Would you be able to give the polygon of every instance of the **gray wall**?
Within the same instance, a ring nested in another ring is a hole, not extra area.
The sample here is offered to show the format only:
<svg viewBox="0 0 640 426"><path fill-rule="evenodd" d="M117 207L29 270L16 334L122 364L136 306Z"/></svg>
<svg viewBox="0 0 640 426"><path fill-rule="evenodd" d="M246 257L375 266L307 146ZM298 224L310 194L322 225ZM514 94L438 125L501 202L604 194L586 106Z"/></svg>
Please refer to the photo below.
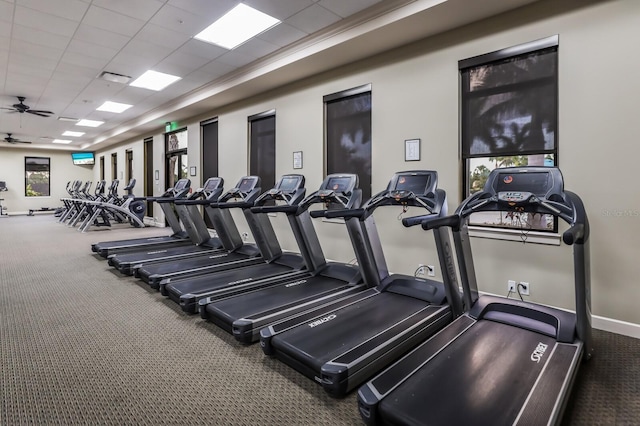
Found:
<svg viewBox="0 0 640 426"><path fill-rule="evenodd" d="M65 187L67 182L78 179L84 181L94 179L94 174L92 169L98 166L73 166L70 152L57 150L30 150L26 151L18 148L0 148L0 181L6 181L8 191L0 193L0 198L4 198L3 205L7 207L9 214L25 214L31 209L37 210L43 207L56 207L63 206L59 198L68 197ZM25 160L25 156L42 157L50 157L50 197L25 197Z"/></svg>
<svg viewBox="0 0 640 426"><path fill-rule="evenodd" d="M247 171L247 116L271 109L277 110L277 175L292 172L292 151L304 151L304 169L309 190L317 189L323 177L323 95L370 83L373 91L373 191L381 190L395 171L417 168L434 169L439 172L440 184L449 194L450 211L460 202L460 167L458 153L458 60L553 35L559 33L560 93L559 161L568 188L583 196L592 226L593 313L597 315L640 325L640 311L636 307L640 220L636 179L631 176L640 153L635 124L640 88L636 81L640 70L640 57L635 53L640 35L640 3L636 0L600 1L544 1L306 80L216 111L205 117L196 117L189 125L189 162L200 170L197 157L190 155L199 151L199 120L218 115L220 124L220 174L230 186ZM481 290L504 295L508 278L531 283L531 300L573 310L571 248L474 237L475 259ZM397 220L398 210L391 209L376 214L390 269L411 274L420 262L438 265L430 234L417 229L404 229ZM327 257L348 262L353 256L343 226L335 223L317 223ZM404 163L403 141L410 138L422 138L422 158L420 162ZM296 249L285 220L279 217L275 220L285 248ZM247 229L240 220L242 231Z"/></svg>

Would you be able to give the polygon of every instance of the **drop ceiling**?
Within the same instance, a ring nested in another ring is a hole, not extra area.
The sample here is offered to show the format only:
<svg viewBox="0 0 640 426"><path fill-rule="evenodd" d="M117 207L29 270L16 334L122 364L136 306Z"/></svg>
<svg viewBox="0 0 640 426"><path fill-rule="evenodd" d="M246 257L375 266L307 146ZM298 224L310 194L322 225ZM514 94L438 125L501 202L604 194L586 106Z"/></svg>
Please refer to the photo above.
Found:
<svg viewBox="0 0 640 426"><path fill-rule="evenodd" d="M0 107L9 107L18 102L16 96L25 96L24 103L33 109L52 111L50 118L0 109L0 140L10 132L14 138L33 142L28 145L2 143L1 147L97 150L120 142L161 132L166 121L181 121L208 113L215 114L215 109L227 104L374 54L530 3L535 0L308 0L244 0L246 4L279 19L281 23L234 49L229 50L197 40L192 37L239 3L235 0L0 0ZM99 79L99 75L106 71L136 78L149 69L179 76L181 80L158 92ZM134 105L122 114L95 111L106 100ZM58 117L105 121L99 128L79 127ZM87 132L81 138L61 137L67 130ZM51 144L55 138L73 139L69 145Z"/></svg>

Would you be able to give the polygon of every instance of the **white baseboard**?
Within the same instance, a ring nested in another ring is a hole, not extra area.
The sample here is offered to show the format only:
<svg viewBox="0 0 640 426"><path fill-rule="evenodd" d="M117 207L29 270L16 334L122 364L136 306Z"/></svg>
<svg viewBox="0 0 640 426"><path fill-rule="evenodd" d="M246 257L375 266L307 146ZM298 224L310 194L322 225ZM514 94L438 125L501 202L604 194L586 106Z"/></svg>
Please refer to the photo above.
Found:
<svg viewBox="0 0 640 426"><path fill-rule="evenodd" d="M592 327L601 330L640 339L640 325L614 319L593 315L592 316Z"/></svg>

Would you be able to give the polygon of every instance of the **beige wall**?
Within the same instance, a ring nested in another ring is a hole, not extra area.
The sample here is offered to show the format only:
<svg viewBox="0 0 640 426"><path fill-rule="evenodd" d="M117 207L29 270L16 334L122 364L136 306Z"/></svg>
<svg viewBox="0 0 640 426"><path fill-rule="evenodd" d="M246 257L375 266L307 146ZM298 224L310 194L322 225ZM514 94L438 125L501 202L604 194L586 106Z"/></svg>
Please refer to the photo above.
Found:
<svg viewBox="0 0 640 426"><path fill-rule="evenodd" d="M24 150L17 148L0 148L0 180L6 182L9 191L0 192L0 198L5 199L2 203L8 210L8 214L25 214L31 209L35 210L45 207L53 208L63 206L59 198L68 197L66 186L67 182L78 179L84 181L93 180L93 170L98 166L73 166L70 152L55 150ZM44 157L50 158L50 197L25 197L25 171L24 166L25 156Z"/></svg>
<svg viewBox="0 0 640 426"><path fill-rule="evenodd" d="M460 201L460 169L458 153L458 61L464 59L555 34L559 35L560 93L559 162L564 174L567 188L581 195L587 207L592 227L592 289L594 314L640 325L640 310L636 308L637 260L640 256L640 210L635 179L631 174L640 155L635 122L637 114L635 104L640 97L640 87L636 82L640 69L640 57L635 53L640 35L640 3L636 0L598 1L548 0L396 50L212 112L210 116L219 116L220 172L229 187L247 172L247 116L271 109L276 109L277 175L292 172L292 151L304 151L304 169L297 171L306 175L309 192L317 188L323 179L323 95L371 83L373 100L373 191L381 190L395 171L410 169L436 169L439 173L439 186L448 192L450 212ZM531 300L573 309L571 248L472 238L480 290L505 295L507 279L531 283ZM430 234L417 229L404 229L397 220L399 210L389 208L375 214L391 270L411 274L420 262L438 265ZM316 223L327 257L348 262L353 256L343 225L332 223ZM419 137L422 141L422 159L418 162L404 163L403 140ZM199 121L209 117L199 117L189 124L189 164L201 167L191 151L199 148ZM280 217L274 219L284 248L295 249L286 221ZM244 222L239 220L239 227L245 230Z"/></svg>

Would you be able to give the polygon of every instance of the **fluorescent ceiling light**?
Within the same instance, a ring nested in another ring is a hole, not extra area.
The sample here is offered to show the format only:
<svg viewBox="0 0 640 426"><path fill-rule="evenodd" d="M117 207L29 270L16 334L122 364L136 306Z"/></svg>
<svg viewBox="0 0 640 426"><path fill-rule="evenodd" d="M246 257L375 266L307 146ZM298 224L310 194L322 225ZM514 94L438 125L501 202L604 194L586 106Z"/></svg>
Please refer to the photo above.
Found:
<svg viewBox="0 0 640 426"><path fill-rule="evenodd" d="M63 136L80 137L84 135L85 133L85 132L67 131L66 131L61 135Z"/></svg>
<svg viewBox="0 0 640 426"><path fill-rule="evenodd" d="M163 89L173 83L181 79L181 77L176 76L159 72L148 70L142 75L131 83L130 86L145 88L150 90L159 91Z"/></svg>
<svg viewBox="0 0 640 426"><path fill-rule="evenodd" d="M232 49L248 40L267 29L280 23L280 20L250 7L244 4L240 3L226 14L195 36L196 39L221 46L228 49Z"/></svg>
<svg viewBox="0 0 640 426"><path fill-rule="evenodd" d="M104 123L103 121L91 120L85 119L81 119L83 120L79 120L76 124L77 126L92 127L98 127Z"/></svg>
<svg viewBox="0 0 640 426"><path fill-rule="evenodd" d="M71 140L59 139L55 139L51 142L53 143L60 144L68 144L72 142Z"/></svg>
<svg viewBox="0 0 640 426"><path fill-rule="evenodd" d="M132 105L114 102L110 101L105 101L101 106L96 109L99 111L103 111L117 113L121 113L128 109L132 107Z"/></svg>
<svg viewBox="0 0 640 426"><path fill-rule="evenodd" d="M78 120L77 118L65 117L58 117L59 122L60 121L69 122L78 122Z"/></svg>

